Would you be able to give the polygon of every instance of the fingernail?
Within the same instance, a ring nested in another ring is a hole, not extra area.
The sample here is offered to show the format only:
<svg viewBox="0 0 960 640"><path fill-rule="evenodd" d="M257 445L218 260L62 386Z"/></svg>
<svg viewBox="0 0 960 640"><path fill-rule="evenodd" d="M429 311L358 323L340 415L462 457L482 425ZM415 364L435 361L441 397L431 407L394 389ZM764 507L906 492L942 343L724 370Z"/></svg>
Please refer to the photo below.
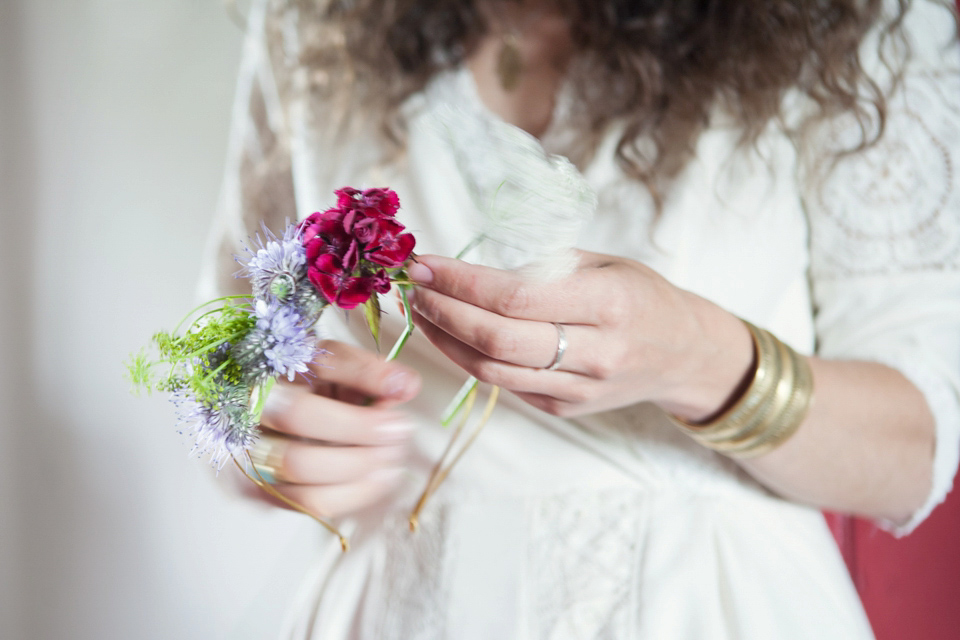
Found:
<svg viewBox="0 0 960 640"><path fill-rule="evenodd" d="M409 372L403 371L397 371L388 376L383 385L383 393L387 396L403 396L409 389L412 378Z"/></svg>
<svg viewBox="0 0 960 640"><path fill-rule="evenodd" d="M418 262L414 262L407 270L409 277L416 282L422 284L428 284L432 283L434 276L432 270L422 263Z"/></svg>
<svg viewBox="0 0 960 640"><path fill-rule="evenodd" d="M400 441L409 439L413 431L413 426L410 422L403 420L384 423L376 427L377 434L383 439L387 441Z"/></svg>
<svg viewBox="0 0 960 640"><path fill-rule="evenodd" d="M276 384L268 395L263 408L263 414L268 416L278 414L283 412L289 407L292 402L293 396L293 391L283 384Z"/></svg>

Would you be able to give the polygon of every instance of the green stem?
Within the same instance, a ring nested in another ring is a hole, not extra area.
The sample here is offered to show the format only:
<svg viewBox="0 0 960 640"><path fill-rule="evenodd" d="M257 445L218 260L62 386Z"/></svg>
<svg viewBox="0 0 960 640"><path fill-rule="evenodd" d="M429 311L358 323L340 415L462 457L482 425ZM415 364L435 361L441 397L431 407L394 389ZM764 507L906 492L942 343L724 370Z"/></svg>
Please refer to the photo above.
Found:
<svg viewBox="0 0 960 640"><path fill-rule="evenodd" d="M441 417L441 422L442 426L447 427L461 411L465 403L472 393L477 389L478 381L476 378L471 376L465 382L444 411Z"/></svg>
<svg viewBox="0 0 960 640"><path fill-rule="evenodd" d="M257 421L259 421L266 402L266 399L276 383L276 378L270 378L260 386L257 392L258 394L257 401L253 411L253 414Z"/></svg>
<svg viewBox="0 0 960 640"><path fill-rule="evenodd" d="M224 305L215 309L205 312L197 317L190 325L184 333L189 334L192 329L197 326L202 319L210 315L217 313L221 313L227 309L232 308L228 305Z"/></svg>
<svg viewBox="0 0 960 640"><path fill-rule="evenodd" d="M235 332L235 333L221 339L208 343L189 353L174 359L168 359L157 361L163 363L175 364L198 356L203 353L207 352L218 347L222 344L244 336L247 332Z"/></svg>
<svg viewBox="0 0 960 640"><path fill-rule="evenodd" d="M230 364L230 360L227 360L224 362L214 370L209 372L208 374L204 376L203 381L205 383L213 379L214 376L219 373L223 370Z"/></svg>
<svg viewBox="0 0 960 640"><path fill-rule="evenodd" d="M414 330L414 326L412 318L412 310L409 302L408 291L412 285L400 284L398 288L400 294L406 321L406 325L386 358L387 361L391 361L397 357L408 339Z"/></svg>
<svg viewBox="0 0 960 640"><path fill-rule="evenodd" d="M190 353L177 358L160 360L152 364L170 364L171 367L167 377L168 384L171 381L178 365L185 361L216 348L222 344L243 336L245 332L237 332L227 337L207 344Z"/></svg>
<svg viewBox="0 0 960 640"><path fill-rule="evenodd" d="M175 335L186 320L192 315L201 309L217 302L235 299L249 299L250 295L233 295L229 296L223 296L207 301L188 312L180 321L171 333Z"/></svg>
<svg viewBox="0 0 960 640"><path fill-rule="evenodd" d="M459 260L463 258L467 253L477 246L486 239L486 234L480 234L468 243L454 258Z"/></svg>

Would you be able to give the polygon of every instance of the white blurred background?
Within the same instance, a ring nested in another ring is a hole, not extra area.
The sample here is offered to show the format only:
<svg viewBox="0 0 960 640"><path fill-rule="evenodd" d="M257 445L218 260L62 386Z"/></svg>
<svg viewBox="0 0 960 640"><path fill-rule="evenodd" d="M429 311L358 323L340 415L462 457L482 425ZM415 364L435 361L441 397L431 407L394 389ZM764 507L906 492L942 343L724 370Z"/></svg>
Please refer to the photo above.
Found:
<svg viewBox="0 0 960 640"><path fill-rule="evenodd" d="M163 397L136 398L129 395L121 363L159 328L172 326L191 305L206 231L216 200L225 153L230 105L243 35L217 0L0 0L0 417L0 639L56 640L271 638L320 533L300 516L262 509L230 498L206 464L186 456L190 444L175 432L173 414Z"/></svg>

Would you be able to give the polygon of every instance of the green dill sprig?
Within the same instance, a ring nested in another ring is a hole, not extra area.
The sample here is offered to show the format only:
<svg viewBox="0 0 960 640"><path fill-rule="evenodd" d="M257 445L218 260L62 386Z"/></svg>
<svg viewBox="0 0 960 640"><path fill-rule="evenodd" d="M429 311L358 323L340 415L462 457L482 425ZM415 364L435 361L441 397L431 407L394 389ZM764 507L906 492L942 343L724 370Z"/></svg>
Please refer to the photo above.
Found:
<svg viewBox="0 0 960 640"><path fill-rule="evenodd" d="M157 357L151 358L147 348L133 355L127 363L128 377L136 391L150 392L154 389L173 392L189 389L199 401L214 404L226 387L244 386L243 370L229 354L229 346L242 340L255 326L256 318L249 310L235 305L234 300L248 300L247 296L231 296L214 300L193 310L171 331L160 331L151 338L151 346ZM222 306L204 311L206 307L217 302L226 302ZM180 329L191 317L195 316L185 331L179 333Z"/></svg>

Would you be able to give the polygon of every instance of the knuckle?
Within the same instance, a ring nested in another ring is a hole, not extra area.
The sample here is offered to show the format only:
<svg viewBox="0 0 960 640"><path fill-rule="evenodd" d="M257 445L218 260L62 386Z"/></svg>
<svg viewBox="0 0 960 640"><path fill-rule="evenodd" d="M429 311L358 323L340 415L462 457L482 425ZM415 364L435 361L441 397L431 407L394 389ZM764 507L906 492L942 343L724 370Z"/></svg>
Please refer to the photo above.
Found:
<svg viewBox="0 0 960 640"><path fill-rule="evenodd" d="M424 290L417 293L416 308L421 315L429 320L434 321L441 313L439 302L441 298L433 292L429 290Z"/></svg>
<svg viewBox="0 0 960 640"><path fill-rule="evenodd" d="M473 364L471 374L479 380L486 383L503 386L503 367L495 362L490 360L482 360Z"/></svg>
<svg viewBox="0 0 960 640"><path fill-rule="evenodd" d="M451 275L443 290L453 296L459 299L470 298L476 291L478 287L478 279L476 274L459 272Z"/></svg>
<svg viewBox="0 0 960 640"><path fill-rule="evenodd" d="M566 403L556 398L551 398L544 399L543 403L542 410L551 415L559 417L564 417L564 414Z"/></svg>
<svg viewBox="0 0 960 640"><path fill-rule="evenodd" d="M502 315L513 317L520 317L529 309L531 297L529 288L524 282L515 282L508 289L497 301L495 310Z"/></svg>
<svg viewBox="0 0 960 640"><path fill-rule="evenodd" d="M602 380L607 380L613 377L617 372L619 368L618 356L611 353L601 353L594 358L589 367L589 372L591 377Z"/></svg>
<svg viewBox="0 0 960 640"><path fill-rule="evenodd" d="M614 327L620 327L625 323L630 314L626 303L620 298L612 299L600 309L599 318L602 325Z"/></svg>
<svg viewBox="0 0 960 640"><path fill-rule="evenodd" d="M309 472L309 466L305 463L304 458L295 446L287 447L280 459L280 468L277 470L284 481L294 483L301 483L305 481Z"/></svg>
<svg viewBox="0 0 960 640"><path fill-rule="evenodd" d="M517 341L516 337L512 332L484 328L480 330L477 341L477 348L482 352L493 358L500 360L509 360L516 354L517 348Z"/></svg>
<svg viewBox="0 0 960 640"><path fill-rule="evenodd" d="M581 404L586 403L592 400L594 395L593 390L581 382L574 382L566 387L564 394L566 403Z"/></svg>

